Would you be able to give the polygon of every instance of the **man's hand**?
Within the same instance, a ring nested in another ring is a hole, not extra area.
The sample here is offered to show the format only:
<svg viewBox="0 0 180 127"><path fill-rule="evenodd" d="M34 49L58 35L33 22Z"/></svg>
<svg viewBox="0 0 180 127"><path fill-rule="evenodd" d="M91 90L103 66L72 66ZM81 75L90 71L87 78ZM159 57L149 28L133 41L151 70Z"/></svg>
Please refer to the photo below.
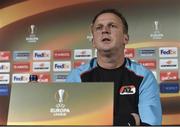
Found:
<svg viewBox="0 0 180 127"><path fill-rule="evenodd" d="M134 118L135 119L135 123L136 125L140 125L140 118L138 114L136 113L131 113L131 114Z"/></svg>

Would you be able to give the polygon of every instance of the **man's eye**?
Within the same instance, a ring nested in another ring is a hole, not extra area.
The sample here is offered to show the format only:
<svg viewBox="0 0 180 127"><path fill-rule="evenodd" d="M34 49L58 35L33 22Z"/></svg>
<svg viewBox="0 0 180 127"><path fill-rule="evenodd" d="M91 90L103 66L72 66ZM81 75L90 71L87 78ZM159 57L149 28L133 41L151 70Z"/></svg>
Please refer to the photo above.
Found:
<svg viewBox="0 0 180 127"><path fill-rule="evenodd" d="M116 28L116 25L112 24L111 25L112 28Z"/></svg>
<svg viewBox="0 0 180 127"><path fill-rule="evenodd" d="M103 27L99 26L94 29L98 30L101 30L102 28Z"/></svg>

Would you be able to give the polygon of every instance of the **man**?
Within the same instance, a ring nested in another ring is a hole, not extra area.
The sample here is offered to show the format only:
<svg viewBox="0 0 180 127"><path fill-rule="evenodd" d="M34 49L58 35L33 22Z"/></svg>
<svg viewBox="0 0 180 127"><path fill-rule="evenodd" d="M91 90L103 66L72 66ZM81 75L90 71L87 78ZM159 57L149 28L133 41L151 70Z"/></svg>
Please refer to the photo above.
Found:
<svg viewBox="0 0 180 127"><path fill-rule="evenodd" d="M83 65L76 69L71 72L67 78L67 82L114 82L114 125L161 125L162 114L159 93L159 89L155 78L151 71L147 69L141 65L134 62L129 59L124 57L124 50L125 46L128 42L129 38L128 33L128 25L124 17L116 10L110 9L108 10L104 10L96 15L93 20L91 28L93 36L93 47L97 49L97 58L93 58L88 64Z"/></svg>

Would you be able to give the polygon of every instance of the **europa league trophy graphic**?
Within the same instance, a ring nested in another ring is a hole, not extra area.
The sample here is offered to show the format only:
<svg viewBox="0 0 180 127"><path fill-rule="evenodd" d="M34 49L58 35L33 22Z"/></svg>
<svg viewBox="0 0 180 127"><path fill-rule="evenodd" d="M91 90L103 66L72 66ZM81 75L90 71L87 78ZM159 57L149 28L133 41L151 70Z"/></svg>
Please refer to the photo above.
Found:
<svg viewBox="0 0 180 127"><path fill-rule="evenodd" d="M31 31L31 35L34 34L35 25L30 25Z"/></svg>
<svg viewBox="0 0 180 127"><path fill-rule="evenodd" d="M64 89L60 89L58 90L59 98L59 103L63 103L63 99L65 90Z"/></svg>
<svg viewBox="0 0 180 127"><path fill-rule="evenodd" d="M38 41L39 39L36 34L37 32L37 27L33 24L31 24L28 28L30 32L28 37L26 37L26 41L30 43L34 43Z"/></svg>
<svg viewBox="0 0 180 127"><path fill-rule="evenodd" d="M155 27L155 31L158 31L158 21L154 21Z"/></svg>

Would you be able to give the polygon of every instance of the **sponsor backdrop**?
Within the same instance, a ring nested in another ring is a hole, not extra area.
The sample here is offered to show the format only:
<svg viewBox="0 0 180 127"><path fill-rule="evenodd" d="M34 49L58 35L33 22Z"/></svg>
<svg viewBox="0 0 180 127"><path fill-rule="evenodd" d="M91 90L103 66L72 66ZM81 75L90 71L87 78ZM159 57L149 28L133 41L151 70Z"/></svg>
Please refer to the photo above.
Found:
<svg viewBox="0 0 180 127"><path fill-rule="evenodd" d="M43 83L58 82L64 82L69 72L74 68L89 61L92 57L96 56L96 50L91 48L92 47L91 42L92 37L90 31L90 26L92 19L96 13L105 8L115 8L121 11L125 16L128 22L130 39L125 51L126 56L151 69L158 81L161 94L161 98L163 113L163 125L179 125L180 123L177 119L180 119L180 110L179 75L180 71L178 70L180 51L180 27L179 29L180 23L180 0L145 0L147 1L139 0L76 0L72 1L62 0L17 0L11 1L1 0L0 3L0 83L0 98L2 102L0 106L0 113L3 114L8 110L8 102L10 89L8 84L19 83L27 83L28 85L29 80L36 80ZM1 123L6 122L6 115L0 118Z"/></svg>

